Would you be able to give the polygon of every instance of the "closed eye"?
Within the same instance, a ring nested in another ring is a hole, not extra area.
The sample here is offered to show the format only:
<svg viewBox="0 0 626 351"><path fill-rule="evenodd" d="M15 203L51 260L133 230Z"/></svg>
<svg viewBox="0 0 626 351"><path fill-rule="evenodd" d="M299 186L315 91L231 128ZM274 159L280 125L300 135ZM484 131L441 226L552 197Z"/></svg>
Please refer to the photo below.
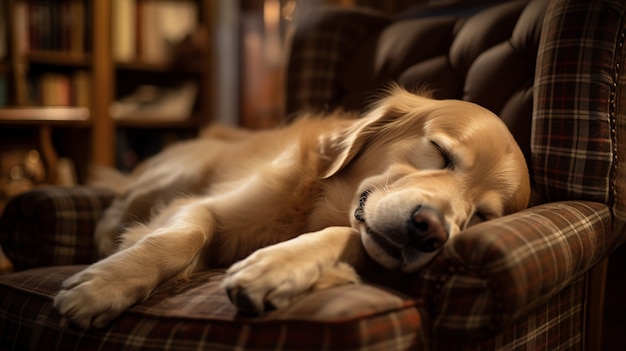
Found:
<svg viewBox="0 0 626 351"><path fill-rule="evenodd" d="M453 169L454 165L452 158L449 152L441 147L439 144L434 141L431 141L431 143L438 151L442 157L444 161L444 163L442 169Z"/></svg>
<svg viewBox="0 0 626 351"><path fill-rule="evenodd" d="M465 226L465 228L471 227L472 226L486 221L490 219L490 216L487 215L482 212L478 211L476 211L471 217L468 221Z"/></svg>
<svg viewBox="0 0 626 351"><path fill-rule="evenodd" d="M481 222L487 221L489 218L490 217L481 212L478 211L474 213L474 216L478 218Z"/></svg>

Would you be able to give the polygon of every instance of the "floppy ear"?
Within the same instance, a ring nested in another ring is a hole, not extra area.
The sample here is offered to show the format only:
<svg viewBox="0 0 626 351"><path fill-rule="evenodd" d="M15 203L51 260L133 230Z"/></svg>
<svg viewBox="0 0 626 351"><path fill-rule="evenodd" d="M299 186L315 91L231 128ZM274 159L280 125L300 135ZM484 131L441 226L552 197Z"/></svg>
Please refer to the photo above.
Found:
<svg viewBox="0 0 626 351"><path fill-rule="evenodd" d="M364 117L353 121L347 125L322 137L318 145L318 151L322 161L319 170L319 178L324 179L329 178L345 168L363 148L366 144L376 133L381 131L380 127L385 124L388 118L382 109L375 109Z"/></svg>
<svg viewBox="0 0 626 351"><path fill-rule="evenodd" d="M322 160L318 175L323 179L331 177L347 166L366 144L374 143L385 135L400 134L411 128L415 128L419 124L424 124L419 112L421 106L427 106L432 99L427 91L420 91L418 95L410 93L397 85L393 84L388 87L385 96L376 103L373 107L363 118L359 119L331 134L323 136L318 145L318 150Z"/></svg>

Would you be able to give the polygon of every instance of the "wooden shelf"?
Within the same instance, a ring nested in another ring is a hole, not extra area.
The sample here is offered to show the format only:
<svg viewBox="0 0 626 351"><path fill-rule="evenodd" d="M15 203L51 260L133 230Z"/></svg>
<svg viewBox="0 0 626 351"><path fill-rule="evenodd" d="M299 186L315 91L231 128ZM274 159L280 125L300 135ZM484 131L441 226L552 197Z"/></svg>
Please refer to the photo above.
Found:
<svg viewBox="0 0 626 351"><path fill-rule="evenodd" d="M138 128L154 129L173 128L179 129L194 128L198 128L198 118L194 117L189 119L180 121L176 120L172 121L164 120L147 119L139 117L137 118L129 117L131 118L117 119L115 120L115 124L117 127Z"/></svg>
<svg viewBox="0 0 626 351"><path fill-rule="evenodd" d="M138 71L160 73L173 73L191 74L198 75L203 73L199 67L178 67L168 62L156 62L134 61L129 61L127 62L117 62L115 65L116 70Z"/></svg>
<svg viewBox="0 0 626 351"><path fill-rule="evenodd" d="M88 53L80 52L52 51L30 51L25 55L28 62L32 64L44 64L60 66L77 67L87 67L91 65L92 59L92 55Z"/></svg>
<svg viewBox="0 0 626 351"><path fill-rule="evenodd" d="M59 155L57 153L53 140L53 127L59 125L69 127L86 127L90 126L90 116L89 109L78 107L17 107L15 108L4 108L0 109L0 125L14 125L20 128L27 126L35 131L34 141L36 142L36 149L41 153L46 170L45 184L55 184L57 180Z"/></svg>
<svg viewBox="0 0 626 351"><path fill-rule="evenodd" d="M82 20L72 21L70 31L47 31L51 26L67 24L67 13L58 10L62 2L48 1L44 4L50 11L51 23L42 23L28 7L29 3L23 0L1 0L0 21L6 22L8 47L7 57L0 60L0 73L7 82L9 108L0 108L0 124L8 132L13 129L32 129L42 135L40 144L52 155L55 147L59 150L60 157L74 158L79 176L86 173L87 165L116 166L117 128L134 129L145 134L146 139L173 131L186 137L209 122L213 113L215 77L212 73L212 52L208 49L193 57L194 64L177 65L172 62L152 62L139 59L126 62L117 62L114 44L120 42L113 34L125 17L115 10L115 2L108 0L70 0L69 5L76 5ZM197 100L194 104L194 116L182 121L149 120L142 117L117 120L110 115L110 108L117 98L125 96L141 85L170 86L178 83L178 78L193 80L198 83ZM207 34L198 41L208 48L212 47L211 38L217 7L215 0L189 0L197 4L198 26L206 28ZM69 104L79 104L87 107L46 107L28 106L36 103L66 105L65 100L38 99L51 92L59 93L61 98L70 95ZM144 33L134 25L136 18L130 17L131 34ZM124 0L119 4L140 4L142 0ZM61 35L51 42L50 36ZM51 155L49 164L54 165L54 159ZM54 52L55 47L65 48ZM137 54L149 52L137 50ZM136 57L157 57L136 55ZM54 133L54 143L50 142Z"/></svg>
<svg viewBox="0 0 626 351"><path fill-rule="evenodd" d="M80 107L17 107L13 108L0 108L0 124L43 124L66 125L85 126L89 125L90 119L89 109Z"/></svg>
<svg viewBox="0 0 626 351"><path fill-rule="evenodd" d="M171 63L167 62L148 62L137 60L134 61L118 62L115 65L116 68L121 70L144 71L153 72L170 71L172 68Z"/></svg>

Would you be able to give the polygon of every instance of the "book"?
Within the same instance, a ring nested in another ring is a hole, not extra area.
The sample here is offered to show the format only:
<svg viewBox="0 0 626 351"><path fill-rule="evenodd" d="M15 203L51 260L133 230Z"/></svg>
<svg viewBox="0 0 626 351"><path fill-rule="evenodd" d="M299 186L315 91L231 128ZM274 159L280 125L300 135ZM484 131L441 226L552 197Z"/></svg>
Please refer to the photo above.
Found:
<svg viewBox="0 0 626 351"><path fill-rule="evenodd" d="M78 70L73 74L71 82L71 86L72 100L71 104L74 106L83 107L91 107L91 76L89 72L82 70Z"/></svg>
<svg viewBox="0 0 626 351"><path fill-rule="evenodd" d="M8 104L8 80L6 76L6 75L0 73L0 107L7 106Z"/></svg>
<svg viewBox="0 0 626 351"><path fill-rule="evenodd" d="M26 0L16 2L13 7L13 12L15 23L18 47L21 53L31 51L55 51L86 52L90 43L91 19L87 17L91 0Z"/></svg>
<svg viewBox="0 0 626 351"><path fill-rule="evenodd" d="M136 16L135 12L136 10L136 4L134 0L113 0L112 5L112 21L111 25L112 31L112 35L113 55L114 59L121 62L134 60L136 57L136 46L135 37L136 28L135 24Z"/></svg>
<svg viewBox="0 0 626 351"><path fill-rule="evenodd" d="M119 62L127 62L136 60L151 63L161 63L169 61L173 46L181 41L197 27L199 14L197 2L187 0L179 1L169 0L112 0L112 34L113 52L115 60Z"/></svg>
<svg viewBox="0 0 626 351"><path fill-rule="evenodd" d="M29 77L28 83L29 93L29 104L33 105L54 106L68 106L89 107L91 103L91 93L90 86L91 76L89 72L84 70L77 70L71 73L47 72L37 76Z"/></svg>
<svg viewBox="0 0 626 351"><path fill-rule="evenodd" d="M141 60L146 62L157 63L167 61L167 53L160 26L162 21L160 17L160 3L153 1L143 1L140 14L139 13L141 26L138 32L141 36L138 41L140 44Z"/></svg>
<svg viewBox="0 0 626 351"><path fill-rule="evenodd" d="M63 23L65 24L63 37L65 38L66 45L71 52L86 52L85 44L86 38L85 33L86 33L85 3L81 1L76 1L66 0L63 13L64 17Z"/></svg>
<svg viewBox="0 0 626 351"><path fill-rule="evenodd" d="M29 51L29 27L30 29L28 10L28 4L25 2L18 2L14 4L13 11L15 31L15 36L17 53L21 55Z"/></svg>
<svg viewBox="0 0 626 351"><path fill-rule="evenodd" d="M5 5L0 4L0 61L6 58L8 54L8 44L7 17L8 13L5 13Z"/></svg>

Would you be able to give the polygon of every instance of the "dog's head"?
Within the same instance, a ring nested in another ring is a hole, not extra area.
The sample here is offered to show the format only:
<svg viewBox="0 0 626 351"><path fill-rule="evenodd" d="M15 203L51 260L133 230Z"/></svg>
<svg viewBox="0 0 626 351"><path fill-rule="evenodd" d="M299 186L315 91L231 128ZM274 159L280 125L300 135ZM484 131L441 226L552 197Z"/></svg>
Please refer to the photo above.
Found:
<svg viewBox="0 0 626 351"><path fill-rule="evenodd" d="M360 231L363 243L369 255L383 266L408 272L414 271L434 257L448 239L474 223L502 216L525 208L528 204L530 193L529 177L524 156L508 129L497 116L476 104L455 100L436 100L412 94L395 87L390 93L342 136L337 138L341 143L337 144L338 155L327 169L326 178L340 171L367 175L360 185L354 203L352 225Z"/></svg>

